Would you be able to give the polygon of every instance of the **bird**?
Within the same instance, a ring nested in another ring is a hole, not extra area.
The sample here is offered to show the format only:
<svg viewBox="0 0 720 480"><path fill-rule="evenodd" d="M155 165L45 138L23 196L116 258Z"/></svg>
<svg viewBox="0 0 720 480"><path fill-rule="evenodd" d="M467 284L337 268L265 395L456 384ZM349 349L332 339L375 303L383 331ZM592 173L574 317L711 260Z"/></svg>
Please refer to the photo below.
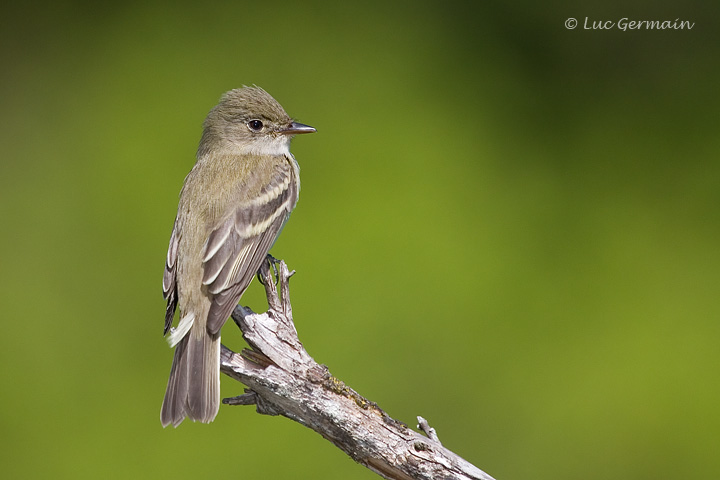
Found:
<svg viewBox="0 0 720 480"><path fill-rule="evenodd" d="M299 166L289 149L292 136L316 132L313 127L294 121L271 95L258 86L246 86L226 92L205 119L194 166L186 177L180 193L178 209L170 239L163 278L163 295L167 302L164 329L168 342L175 350L161 412L162 427L180 425L185 418L204 423L212 422L218 413L220 400L220 331L265 259L297 203L300 189ZM172 327L176 309L180 311L177 328Z"/></svg>

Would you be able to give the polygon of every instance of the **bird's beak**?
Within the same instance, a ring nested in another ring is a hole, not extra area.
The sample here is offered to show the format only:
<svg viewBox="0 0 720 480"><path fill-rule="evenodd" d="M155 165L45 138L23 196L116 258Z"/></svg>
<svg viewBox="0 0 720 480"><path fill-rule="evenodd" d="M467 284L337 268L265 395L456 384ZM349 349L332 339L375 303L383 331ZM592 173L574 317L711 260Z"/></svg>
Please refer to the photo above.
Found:
<svg viewBox="0 0 720 480"><path fill-rule="evenodd" d="M292 122L289 126L284 129L277 132L284 135L291 135L311 133L317 132L315 128L308 125L303 124L296 122Z"/></svg>

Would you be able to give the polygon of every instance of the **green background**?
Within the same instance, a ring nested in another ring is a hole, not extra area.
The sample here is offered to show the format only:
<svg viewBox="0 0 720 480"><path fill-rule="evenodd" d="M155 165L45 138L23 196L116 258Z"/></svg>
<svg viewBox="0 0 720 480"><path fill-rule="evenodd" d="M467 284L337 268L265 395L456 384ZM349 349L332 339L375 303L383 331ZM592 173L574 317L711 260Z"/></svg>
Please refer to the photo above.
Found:
<svg viewBox="0 0 720 480"><path fill-rule="evenodd" d="M214 424L161 429L158 415L172 356L162 336L161 274L180 187L193 162L203 118L224 91L249 83L264 86L297 120L315 126L319 133L295 139L292 149L302 168L303 189L298 207L272 252L298 271L291 286L296 325L307 350L341 379L401 421L414 425L416 415L427 417L445 445L498 479L716 478L720 469L719 303L720 239L720 23L715 2L606 2L600 5L553 2L336 2L307 0L302 2L119 2L113 5L64 1L4 8L0 20L0 152L0 284L3 332L0 336L0 463L5 478L378 478L311 431L284 418L259 416L250 407L222 407ZM693 30L631 31L582 29L584 20L690 20ZM254 284L242 302L264 310L263 292ZM239 333L227 326L224 343L241 349ZM243 386L223 378L222 395L237 395ZM564 28L568 17L579 19L578 29Z"/></svg>

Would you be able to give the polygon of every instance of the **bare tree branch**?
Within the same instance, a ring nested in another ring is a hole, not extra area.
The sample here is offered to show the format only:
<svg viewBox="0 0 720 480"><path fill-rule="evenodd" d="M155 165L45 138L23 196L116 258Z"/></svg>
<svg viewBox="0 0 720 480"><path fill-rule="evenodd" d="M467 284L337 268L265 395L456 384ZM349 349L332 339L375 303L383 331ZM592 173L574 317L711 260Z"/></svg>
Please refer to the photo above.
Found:
<svg viewBox="0 0 720 480"><path fill-rule="evenodd" d="M331 374L326 366L316 363L307 353L298 338L292 319L292 311L289 298L289 278L292 274L283 262L265 262L259 273L267 291L269 309L267 313L259 314L239 305L232 314L250 348L236 354L223 346L221 356L221 368L224 373L248 386L244 395L223 400L223 403L234 405L256 405L257 413L284 416L312 429L334 444L356 461L387 479L465 479L494 480L490 476L441 445L435 432L422 417L418 417L419 426L428 436L424 436L389 416L375 403L366 399ZM273 282L272 273L277 275L277 285Z"/></svg>

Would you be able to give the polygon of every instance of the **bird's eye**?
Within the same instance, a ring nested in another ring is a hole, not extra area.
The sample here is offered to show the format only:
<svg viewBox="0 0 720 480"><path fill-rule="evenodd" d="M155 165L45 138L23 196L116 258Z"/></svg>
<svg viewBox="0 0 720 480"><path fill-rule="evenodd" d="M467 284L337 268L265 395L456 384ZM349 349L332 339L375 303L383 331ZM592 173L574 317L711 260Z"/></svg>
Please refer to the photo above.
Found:
<svg viewBox="0 0 720 480"><path fill-rule="evenodd" d="M259 132L263 127L264 126L262 121L258 120L250 120L247 124L249 129L255 132Z"/></svg>

